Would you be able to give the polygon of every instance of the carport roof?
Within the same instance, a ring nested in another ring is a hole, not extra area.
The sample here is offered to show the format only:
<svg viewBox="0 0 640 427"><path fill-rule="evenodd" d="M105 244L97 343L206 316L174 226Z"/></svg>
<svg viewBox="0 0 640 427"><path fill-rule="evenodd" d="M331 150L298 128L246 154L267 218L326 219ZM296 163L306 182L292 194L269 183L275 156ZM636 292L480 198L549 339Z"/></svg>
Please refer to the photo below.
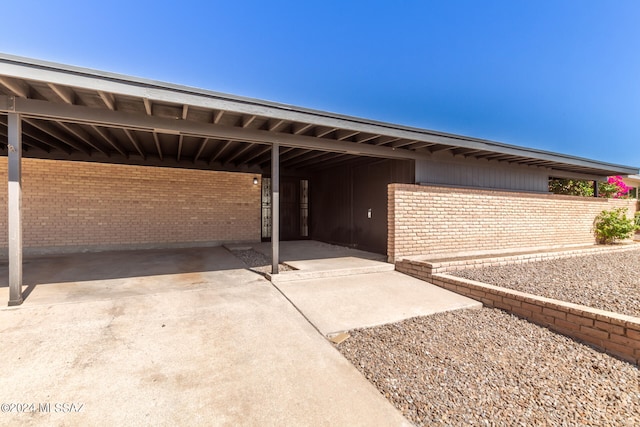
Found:
<svg viewBox="0 0 640 427"><path fill-rule="evenodd" d="M448 151L454 156L546 168L566 172L601 176L638 174L637 168L462 136L358 118L105 72L8 55L0 53L0 135L6 142L7 132L6 113L15 112L22 115L24 155L30 157L229 170L264 171L269 165L271 143L281 144L280 159L282 169L314 170L354 160L362 156L401 159L428 159L438 152ZM6 143L0 147L0 154L7 155Z"/></svg>

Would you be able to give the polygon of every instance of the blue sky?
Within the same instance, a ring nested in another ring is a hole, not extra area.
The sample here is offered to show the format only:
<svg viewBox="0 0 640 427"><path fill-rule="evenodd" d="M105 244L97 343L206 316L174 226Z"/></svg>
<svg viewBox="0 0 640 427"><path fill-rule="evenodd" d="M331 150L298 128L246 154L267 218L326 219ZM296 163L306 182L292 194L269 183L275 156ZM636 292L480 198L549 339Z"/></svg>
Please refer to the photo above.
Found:
<svg viewBox="0 0 640 427"><path fill-rule="evenodd" d="M634 0L438 1L248 1L244 2L200 1L47 1L23 0L3 3L1 52L92 68L383 121L460 134L632 166L640 167L640 3Z"/></svg>

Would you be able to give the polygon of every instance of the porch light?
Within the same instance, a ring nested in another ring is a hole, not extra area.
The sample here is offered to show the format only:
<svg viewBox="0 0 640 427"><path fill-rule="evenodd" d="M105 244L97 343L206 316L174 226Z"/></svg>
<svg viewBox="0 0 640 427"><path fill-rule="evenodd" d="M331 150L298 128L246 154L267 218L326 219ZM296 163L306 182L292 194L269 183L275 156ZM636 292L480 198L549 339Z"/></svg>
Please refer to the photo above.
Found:
<svg viewBox="0 0 640 427"><path fill-rule="evenodd" d="M259 178L255 177L253 179L253 184L256 185L258 184L258 179Z"/></svg>

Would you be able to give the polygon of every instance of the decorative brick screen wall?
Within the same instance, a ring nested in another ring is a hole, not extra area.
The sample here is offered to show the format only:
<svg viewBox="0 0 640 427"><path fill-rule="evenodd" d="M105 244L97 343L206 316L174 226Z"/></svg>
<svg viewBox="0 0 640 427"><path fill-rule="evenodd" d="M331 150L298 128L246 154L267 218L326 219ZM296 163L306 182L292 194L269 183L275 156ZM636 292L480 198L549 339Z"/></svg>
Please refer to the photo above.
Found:
<svg viewBox="0 0 640 427"><path fill-rule="evenodd" d="M180 246L192 244L218 244L226 242L260 241L260 209L261 185L253 185L253 178L260 175L180 169L47 160L23 159L23 240L27 252L55 252L112 248ZM0 160L0 181L5 183L0 195L0 246L6 254L7 240L7 157Z"/></svg>
<svg viewBox="0 0 640 427"><path fill-rule="evenodd" d="M388 188L388 259L393 262L407 256L459 253L474 254L505 251L526 248L541 248L564 247L593 244L592 224L595 216L603 210L618 207L627 207L631 216L636 212L636 199L605 199L516 192L402 184L390 184Z"/></svg>

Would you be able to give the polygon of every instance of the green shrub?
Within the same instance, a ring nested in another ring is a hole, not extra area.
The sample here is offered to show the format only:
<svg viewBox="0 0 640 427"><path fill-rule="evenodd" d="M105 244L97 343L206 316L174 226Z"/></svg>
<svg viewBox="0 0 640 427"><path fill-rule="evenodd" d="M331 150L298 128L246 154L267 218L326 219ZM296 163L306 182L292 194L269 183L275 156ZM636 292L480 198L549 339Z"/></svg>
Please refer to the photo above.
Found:
<svg viewBox="0 0 640 427"><path fill-rule="evenodd" d="M627 208L617 208L609 211L605 210L600 213L595 219L593 224L595 237L600 244L614 243L616 240L625 239L631 236L635 229L635 221L627 217Z"/></svg>
<svg viewBox="0 0 640 427"><path fill-rule="evenodd" d="M636 230L640 230L640 211L639 211L635 213L634 221L636 229Z"/></svg>

